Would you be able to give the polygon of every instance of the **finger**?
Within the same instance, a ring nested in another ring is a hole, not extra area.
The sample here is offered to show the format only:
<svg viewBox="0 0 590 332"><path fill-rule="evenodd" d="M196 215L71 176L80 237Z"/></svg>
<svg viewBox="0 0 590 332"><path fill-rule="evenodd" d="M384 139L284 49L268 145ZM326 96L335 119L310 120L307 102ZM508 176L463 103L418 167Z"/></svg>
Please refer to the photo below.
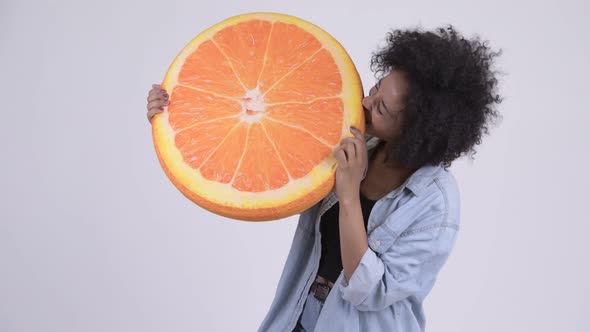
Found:
<svg viewBox="0 0 590 332"><path fill-rule="evenodd" d="M355 138L350 140L350 143L354 145L355 149L356 157L359 162L363 162L364 163L368 159L367 154L368 156L368 151L367 146L365 141L360 139Z"/></svg>
<svg viewBox="0 0 590 332"><path fill-rule="evenodd" d="M341 145L354 145L357 153L360 153L361 149L361 148L365 142L365 141L360 139L356 137L347 137L343 139L342 138Z"/></svg>
<svg viewBox="0 0 590 332"><path fill-rule="evenodd" d="M338 159L343 158L342 162L346 161L346 155L343 150L343 147L341 146L339 146L334 149L333 154L337 160Z"/></svg>
<svg viewBox="0 0 590 332"><path fill-rule="evenodd" d="M353 137L348 137L343 139L340 143L340 147L346 151L350 156L355 157L356 155L356 150L355 141L359 141L355 138Z"/></svg>
<svg viewBox="0 0 590 332"><path fill-rule="evenodd" d="M166 89L164 89L161 85L157 84L152 84L152 90L151 88L150 93L152 93L161 92L166 93Z"/></svg>
<svg viewBox="0 0 590 332"><path fill-rule="evenodd" d="M152 90L157 91L159 90L163 92L166 92L166 88L165 90L161 85L157 84L152 84Z"/></svg>
<svg viewBox="0 0 590 332"><path fill-rule="evenodd" d="M341 147L340 146L336 147L333 151L333 154L337 159L338 155L338 154L341 149Z"/></svg>
<svg viewBox="0 0 590 332"><path fill-rule="evenodd" d="M167 90L159 89L153 89L149 91L148 98L158 97L162 98L163 97L167 97L170 95L165 91Z"/></svg>
<svg viewBox="0 0 590 332"><path fill-rule="evenodd" d="M349 161L357 159L357 155L356 146L353 141L348 140L343 146L343 148L347 155Z"/></svg>
<svg viewBox="0 0 590 332"><path fill-rule="evenodd" d="M171 103L167 100L155 100L153 102L156 108L163 109L165 107L169 106L169 103Z"/></svg>
<svg viewBox="0 0 590 332"><path fill-rule="evenodd" d="M364 136L359 129L353 126L351 126L350 129L351 133L357 138L363 141L365 140Z"/></svg>
<svg viewBox="0 0 590 332"><path fill-rule="evenodd" d="M163 107L165 107L169 105L169 101L167 100L157 99L149 102L147 106L148 111L152 109L163 109Z"/></svg>
<svg viewBox="0 0 590 332"><path fill-rule="evenodd" d="M154 109L152 110L147 113L147 117L148 121L152 121L151 120L155 115L163 112L163 110L158 110Z"/></svg>
<svg viewBox="0 0 590 332"><path fill-rule="evenodd" d="M336 151L335 149L334 155L338 162L338 165L341 166L345 165L347 162L347 158L346 154L344 150L340 148L339 147Z"/></svg>
<svg viewBox="0 0 590 332"><path fill-rule="evenodd" d="M165 100L157 99L158 100L154 100L148 103L147 108L149 110L153 108L157 108L161 109L169 104L169 101Z"/></svg>
<svg viewBox="0 0 590 332"><path fill-rule="evenodd" d="M163 110L155 108L153 108L147 112L148 119L149 118L150 118L156 114L164 112Z"/></svg>
<svg viewBox="0 0 590 332"><path fill-rule="evenodd" d="M347 137L343 139L342 139L340 143L340 145L351 144L361 144L365 141L363 140L361 140L356 137Z"/></svg>
<svg viewBox="0 0 590 332"><path fill-rule="evenodd" d="M351 126L351 133L353 133L354 137L349 137L345 139L349 139L354 145L355 143L357 154L358 152L360 156L360 152L367 149L366 145L366 141L364 136L360 131L359 129L353 126Z"/></svg>
<svg viewBox="0 0 590 332"><path fill-rule="evenodd" d="M157 93L150 93L148 96L147 101L150 102L154 100L167 100L169 99L169 95L165 93L155 92Z"/></svg>

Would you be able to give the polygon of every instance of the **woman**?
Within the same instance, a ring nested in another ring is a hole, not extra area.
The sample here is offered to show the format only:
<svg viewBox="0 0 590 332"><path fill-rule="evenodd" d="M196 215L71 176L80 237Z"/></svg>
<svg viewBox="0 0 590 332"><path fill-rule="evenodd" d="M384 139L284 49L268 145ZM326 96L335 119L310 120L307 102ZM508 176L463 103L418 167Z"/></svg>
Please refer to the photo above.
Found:
<svg viewBox="0 0 590 332"><path fill-rule="evenodd" d="M424 33L419 29L395 30L387 35L388 45L373 55L370 66L382 77L362 101L366 117L366 138L356 128L351 128L354 137L344 139L333 152L338 162L335 190L321 202L301 213L290 251L272 304L258 331L424 331L425 320L422 304L452 248L459 228L459 195L457 185L452 175L447 169L455 159L464 154L472 155L489 125L498 115L493 106L502 100L495 93L497 82L490 68L496 54L477 39L467 41L451 26ZM160 107L167 104L167 95L155 85L148 98L148 118L161 111Z"/></svg>

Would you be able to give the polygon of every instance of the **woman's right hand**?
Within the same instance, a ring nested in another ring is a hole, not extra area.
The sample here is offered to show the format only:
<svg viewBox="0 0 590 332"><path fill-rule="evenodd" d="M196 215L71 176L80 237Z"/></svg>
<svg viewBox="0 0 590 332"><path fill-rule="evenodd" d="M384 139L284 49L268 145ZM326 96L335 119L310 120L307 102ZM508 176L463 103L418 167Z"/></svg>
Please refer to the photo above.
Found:
<svg viewBox="0 0 590 332"><path fill-rule="evenodd" d="M147 118L150 123L154 115L163 112L163 108L169 104L169 97L168 93L157 84L152 84L152 88L149 92L147 100Z"/></svg>

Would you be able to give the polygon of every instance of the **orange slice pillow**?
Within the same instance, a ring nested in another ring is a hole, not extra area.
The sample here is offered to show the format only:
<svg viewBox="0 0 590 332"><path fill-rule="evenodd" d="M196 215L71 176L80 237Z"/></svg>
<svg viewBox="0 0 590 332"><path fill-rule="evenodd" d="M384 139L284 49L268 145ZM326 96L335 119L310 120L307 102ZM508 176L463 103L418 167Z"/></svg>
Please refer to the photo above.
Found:
<svg viewBox="0 0 590 332"><path fill-rule="evenodd" d="M207 29L192 40L177 56L167 71L162 86L170 95L170 104L152 119L153 141L160 164L171 181L187 198L211 212L234 219L250 221L274 220L297 214L314 205L333 189L336 160L331 153L343 138L352 136L348 128L354 125L364 133L364 121L361 103L363 92L359 76L350 58L342 46L326 32L311 23L292 16L275 13L250 13L229 18Z"/></svg>

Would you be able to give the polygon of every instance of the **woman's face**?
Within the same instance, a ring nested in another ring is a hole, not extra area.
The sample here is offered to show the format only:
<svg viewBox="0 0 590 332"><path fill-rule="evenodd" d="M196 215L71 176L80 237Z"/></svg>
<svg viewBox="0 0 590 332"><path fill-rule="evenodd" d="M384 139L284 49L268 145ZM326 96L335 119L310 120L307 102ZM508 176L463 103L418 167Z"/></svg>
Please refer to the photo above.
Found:
<svg viewBox="0 0 590 332"><path fill-rule="evenodd" d="M369 95L362 100L365 114L366 132L371 135L379 138L386 142L393 143L397 140L401 133L402 123L402 111L405 106L405 99L409 91L409 83L403 72L394 70L383 78L374 86L370 90Z"/></svg>

